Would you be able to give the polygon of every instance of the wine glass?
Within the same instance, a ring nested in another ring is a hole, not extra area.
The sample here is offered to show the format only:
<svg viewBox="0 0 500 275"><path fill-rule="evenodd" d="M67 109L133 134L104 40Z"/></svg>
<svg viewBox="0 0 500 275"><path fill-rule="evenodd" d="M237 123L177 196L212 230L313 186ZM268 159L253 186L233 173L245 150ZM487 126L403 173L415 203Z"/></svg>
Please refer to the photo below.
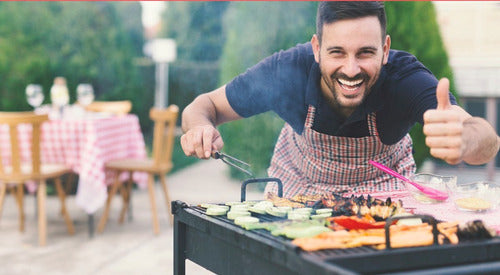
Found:
<svg viewBox="0 0 500 275"><path fill-rule="evenodd" d="M77 86L77 97L78 103L82 105L84 107L90 104L94 99L94 91L92 85L87 83L82 83Z"/></svg>
<svg viewBox="0 0 500 275"><path fill-rule="evenodd" d="M35 109L39 107L42 103L44 99L44 96L42 86L37 84L30 84L26 87L26 91L25 89L28 104L32 106Z"/></svg>

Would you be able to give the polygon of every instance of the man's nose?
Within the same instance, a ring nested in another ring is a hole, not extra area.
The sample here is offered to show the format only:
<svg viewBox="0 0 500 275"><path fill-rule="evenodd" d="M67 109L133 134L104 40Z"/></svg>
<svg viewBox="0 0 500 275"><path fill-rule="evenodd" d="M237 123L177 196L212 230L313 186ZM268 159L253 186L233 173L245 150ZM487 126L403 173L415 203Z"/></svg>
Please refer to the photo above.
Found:
<svg viewBox="0 0 500 275"><path fill-rule="evenodd" d="M345 62L343 72L345 74L349 77L354 77L360 73L361 71L359 64L359 62L356 57L348 57Z"/></svg>

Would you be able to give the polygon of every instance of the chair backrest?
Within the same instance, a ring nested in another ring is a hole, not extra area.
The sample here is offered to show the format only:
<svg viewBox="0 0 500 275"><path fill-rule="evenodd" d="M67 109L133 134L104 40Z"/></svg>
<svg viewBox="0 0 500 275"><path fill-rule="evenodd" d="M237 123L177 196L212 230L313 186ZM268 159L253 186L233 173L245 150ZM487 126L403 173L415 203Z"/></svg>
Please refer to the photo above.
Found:
<svg viewBox="0 0 500 275"><path fill-rule="evenodd" d="M178 106L174 105L169 105L166 109L162 109L154 108L150 109L150 118L154 121L153 144L153 151L152 153L154 162L156 166L166 165L171 162L175 135L176 122L178 117L179 110Z"/></svg>
<svg viewBox="0 0 500 275"><path fill-rule="evenodd" d="M42 115L38 115L33 112L0 112L0 125L6 125L8 129L10 142L10 154L4 154L0 151L0 178L7 180L10 182L22 182L28 179L36 179L40 173L40 140L41 124L49 119L47 114ZM28 141L30 143L31 163L31 174L22 173L22 168L23 161L22 156L20 127L22 125L27 127L31 124L31 135ZM1 158L2 155L6 155L10 156L10 165L5 167Z"/></svg>
<svg viewBox="0 0 500 275"><path fill-rule="evenodd" d="M95 101L86 106L85 108L87 111L98 112L105 112L114 114L118 115L122 115L126 114L130 112L132 108L132 104L130 100L124 100L122 101Z"/></svg>

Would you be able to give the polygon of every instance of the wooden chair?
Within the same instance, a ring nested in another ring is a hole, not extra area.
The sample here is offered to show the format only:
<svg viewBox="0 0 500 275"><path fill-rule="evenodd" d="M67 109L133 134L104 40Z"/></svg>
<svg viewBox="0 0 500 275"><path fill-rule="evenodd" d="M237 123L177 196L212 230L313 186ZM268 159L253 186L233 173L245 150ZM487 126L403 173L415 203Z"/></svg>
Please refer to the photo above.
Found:
<svg viewBox="0 0 500 275"><path fill-rule="evenodd" d="M166 184L166 174L173 168L172 159L172 154L175 135L175 128L179 110L176 105L171 105L165 109L160 109L152 108L150 111L150 117L154 122L154 129L152 158L142 160L140 159L125 159L109 161L105 165L106 169L115 170L115 181L109 192L104 212L98 224L98 232L102 232L106 225L108 218L111 202L120 186L123 199L123 204L120 216L119 222L123 223L125 213L128 211L131 193L132 177L133 172L148 172L148 189L151 205L153 225L153 230L155 234L159 234L159 227L154 190L154 176L158 174L166 200L168 213L170 212L170 200ZM119 179L121 172L128 172L128 180L123 186ZM170 213L170 224L174 219Z"/></svg>
<svg viewBox="0 0 500 275"><path fill-rule="evenodd" d="M69 234L74 234L74 227L65 206L65 194L62 187L61 176L66 173L70 172L70 168L60 164L51 164L41 163L40 144L40 140L41 124L48 120L48 115L37 115L32 112L0 112L0 125L8 125L10 138L10 161L6 166L0 158L0 215L2 210L7 187L17 190L15 196L20 212L20 231L24 232L24 217L23 198L24 194L23 187L26 182L33 181L37 184L37 193L38 225L39 245L46 245L46 228L47 224L46 213L46 179L54 179L56 190L62 205L61 211L63 215ZM31 146L31 162L28 163L22 158L19 138L20 136L18 128L22 124L31 125L32 133L30 142Z"/></svg>
<svg viewBox="0 0 500 275"><path fill-rule="evenodd" d="M126 114L130 112L132 108L132 104L130 100L124 100L122 101L94 101L90 104L85 107L86 111L97 112L104 112L111 113L117 115L122 115Z"/></svg>

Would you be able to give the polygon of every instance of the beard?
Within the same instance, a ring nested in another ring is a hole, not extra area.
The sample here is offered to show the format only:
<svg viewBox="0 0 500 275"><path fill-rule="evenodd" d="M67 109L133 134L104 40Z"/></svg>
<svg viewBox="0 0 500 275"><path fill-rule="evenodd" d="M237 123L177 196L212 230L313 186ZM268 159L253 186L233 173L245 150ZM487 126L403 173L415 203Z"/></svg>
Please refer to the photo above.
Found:
<svg viewBox="0 0 500 275"><path fill-rule="evenodd" d="M353 77L349 77L344 73L337 71L329 75L322 69L320 64L321 76L322 81L327 87L322 87L322 91L328 103L336 112L345 117L347 117L354 112L354 110L364 102L367 96L371 91L372 88L380 74L380 69L372 78L365 72L361 72ZM362 81L360 85L365 85L364 90L357 94L343 94L335 85L343 85L338 82L339 78L350 82Z"/></svg>

